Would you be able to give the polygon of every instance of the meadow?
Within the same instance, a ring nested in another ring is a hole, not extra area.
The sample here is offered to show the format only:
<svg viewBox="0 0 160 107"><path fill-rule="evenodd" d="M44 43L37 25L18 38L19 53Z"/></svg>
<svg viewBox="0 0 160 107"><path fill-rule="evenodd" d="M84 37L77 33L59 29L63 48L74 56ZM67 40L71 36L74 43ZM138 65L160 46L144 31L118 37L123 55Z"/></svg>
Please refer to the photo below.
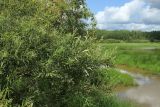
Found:
<svg viewBox="0 0 160 107"><path fill-rule="evenodd" d="M160 44L158 43L102 43L101 46L104 47L104 50L109 49L113 49L115 50L114 53L116 57L115 59L115 63L118 67L127 68L132 68L139 69L140 72L153 75L157 75L160 74L160 61L159 63L160 57Z"/></svg>

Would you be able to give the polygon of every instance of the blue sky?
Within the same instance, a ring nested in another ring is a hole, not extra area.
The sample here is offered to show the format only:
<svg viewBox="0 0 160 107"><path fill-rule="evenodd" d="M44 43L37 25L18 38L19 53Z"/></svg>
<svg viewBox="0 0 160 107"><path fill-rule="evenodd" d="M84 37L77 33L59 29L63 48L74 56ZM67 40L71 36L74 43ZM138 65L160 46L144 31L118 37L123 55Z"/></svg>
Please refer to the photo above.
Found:
<svg viewBox="0 0 160 107"><path fill-rule="evenodd" d="M86 0L87 2L88 7L90 8L93 13L98 13L96 12L101 11L107 6L111 7L112 6L120 6L129 1L132 1L130 0Z"/></svg>
<svg viewBox="0 0 160 107"><path fill-rule="evenodd" d="M87 2L87 4L91 11L95 14L95 18L97 22L97 28L101 29L114 30L136 30L147 31L160 30L160 0L86 0Z"/></svg>

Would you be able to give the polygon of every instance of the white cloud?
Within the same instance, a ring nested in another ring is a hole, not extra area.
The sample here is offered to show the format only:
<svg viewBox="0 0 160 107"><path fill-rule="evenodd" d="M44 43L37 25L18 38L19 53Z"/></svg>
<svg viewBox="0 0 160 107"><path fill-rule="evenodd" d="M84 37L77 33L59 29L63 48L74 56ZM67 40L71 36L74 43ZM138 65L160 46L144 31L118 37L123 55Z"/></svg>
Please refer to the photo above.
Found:
<svg viewBox="0 0 160 107"><path fill-rule="evenodd" d="M95 16L98 24L97 25L98 28L103 29L119 29L136 30L160 30L160 9L156 7L151 6L150 3L154 4L152 2L157 0L148 0L148 3L147 0L132 0L132 1L127 3L120 7L107 7L102 11L98 12Z"/></svg>
<svg viewBox="0 0 160 107"><path fill-rule="evenodd" d="M136 30L147 31L160 30L160 26L158 25L150 24L152 25L140 24L133 23L130 23L126 24L106 24L108 25L102 24L98 24L97 27L101 29L116 30L125 30L123 29L128 30Z"/></svg>
<svg viewBox="0 0 160 107"><path fill-rule="evenodd" d="M146 1L148 3L149 3L150 6L156 8L160 8L160 0L143 0Z"/></svg>
<svg viewBox="0 0 160 107"><path fill-rule="evenodd" d="M151 8L150 7L143 9L141 13L142 13L142 17L141 18L144 23L149 24L160 24L160 9L155 8Z"/></svg>

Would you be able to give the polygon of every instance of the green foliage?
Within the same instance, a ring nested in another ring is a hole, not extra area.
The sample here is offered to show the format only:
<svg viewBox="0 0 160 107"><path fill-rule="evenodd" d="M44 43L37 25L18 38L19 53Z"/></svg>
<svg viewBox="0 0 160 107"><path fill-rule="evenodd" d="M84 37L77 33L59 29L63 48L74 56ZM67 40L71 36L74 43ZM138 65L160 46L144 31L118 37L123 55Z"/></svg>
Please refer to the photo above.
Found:
<svg viewBox="0 0 160 107"><path fill-rule="evenodd" d="M113 31L101 30L97 30L96 33L97 38L99 39L104 38L102 39L106 40L110 39L109 40L111 39L117 41L119 40L120 42L120 40L123 41L129 42L135 40L143 40L147 39L147 34L145 32L137 31L133 31L119 30L120 31L116 30L118 31Z"/></svg>
<svg viewBox="0 0 160 107"><path fill-rule="evenodd" d="M95 40L91 36L93 35L87 35L86 25L79 19L87 19L90 15L85 4L84 0L72 0L69 2L62 0L56 0L52 1L48 0L1 0L0 3L0 106L8 107L62 107L66 106L70 107L70 99L78 97L77 94L80 95L80 99L83 102L77 104L84 105L87 98L85 95L89 95L94 88L98 90L105 89L108 87L105 79L102 79L105 77L105 73L100 71L99 69L101 65L105 65L110 66L112 58L109 56L102 55L101 50L94 44ZM84 97L84 99L81 99L81 96ZM81 95L78 93L82 93Z"/></svg>
<svg viewBox="0 0 160 107"><path fill-rule="evenodd" d="M82 36L86 35L87 34L86 29L87 26L92 26L93 28L92 23L90 24L92 25L90 25L86 23L85 24L85 20L87 20L91 19L91 23L93 21L94 21L93 15L91 13L88 9L86 5L85 0L53 0L54 4L55 2L55 7L53 11L53 15L55 11L57 13L59 14L59 17L56 18L56 20L54 20L53 25L57 29L63 31L63 33L75 33L75 35Z"/></svg>
<svg viewBox="0 0 160 107"><path fill-rule="evenodd" d="M149 32L148 35L149 38L151 42L159 42L160 40L160 31L151 31L153 32Z"/></svg>
<svg viewBox="0 0 160 107"><path fill-rule="evenodd" d="M138 107L137 105L129 101L123 100L118 99L115 95L109 95L101 91L95 90L94 90L90 93L85 95L80 93L78 93L74 95L71 96L69 100L70 104L69 102L69 107Z"/></svg>
<svg viewBox="0 0 160 107"><path fill-rule="evenodd" d="M139 31L135 31L119 30L114 31L100 30L96 30L96 33L97 39L103 39L103 42L114 43L127 42L140 43L151 42L149 41L153 42L157 42L156 41L158 42L160 39L160 33L159 31L145 32Z"/></svg>

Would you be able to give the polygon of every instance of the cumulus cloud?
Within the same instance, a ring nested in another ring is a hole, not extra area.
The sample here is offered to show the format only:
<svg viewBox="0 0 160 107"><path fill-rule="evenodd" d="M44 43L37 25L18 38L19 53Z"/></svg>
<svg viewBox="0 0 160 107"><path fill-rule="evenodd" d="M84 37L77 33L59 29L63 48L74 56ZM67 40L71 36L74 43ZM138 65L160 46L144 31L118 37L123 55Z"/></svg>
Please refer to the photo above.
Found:
<svg viewBox="0 0 160 107"><path fill-rule="evenodd" d="M160 2L159 0L133 0L130 2L126 3L122 6L118 7L107 7L102 11L98 12L95 16L98 24L97 25L98 28L103 29L109 29L113 30L118 29L137 30L142 30L146 31L155 30L160 30L160 8L158 8L156 4L155 8L153 4L155 4L158 2Z"/></svg>
<svg viewBox="0 0 160 107"><path fill-rule="evenodd" d="M96 26L100 29L115 30L125 30L123 29L128 30L136 30L147 31L151 31L160 30L160 26L159 25L149 24L151 25L142 24L131 23L127 24L109 24L105 25L103 24L99 24Z"/></svg>
<svg viewBox="0 0 160 107"><path fill-rule="evenodd" d="M160 8L160 0L143 0L150 4L151 7L156 8Z"/></svg>

